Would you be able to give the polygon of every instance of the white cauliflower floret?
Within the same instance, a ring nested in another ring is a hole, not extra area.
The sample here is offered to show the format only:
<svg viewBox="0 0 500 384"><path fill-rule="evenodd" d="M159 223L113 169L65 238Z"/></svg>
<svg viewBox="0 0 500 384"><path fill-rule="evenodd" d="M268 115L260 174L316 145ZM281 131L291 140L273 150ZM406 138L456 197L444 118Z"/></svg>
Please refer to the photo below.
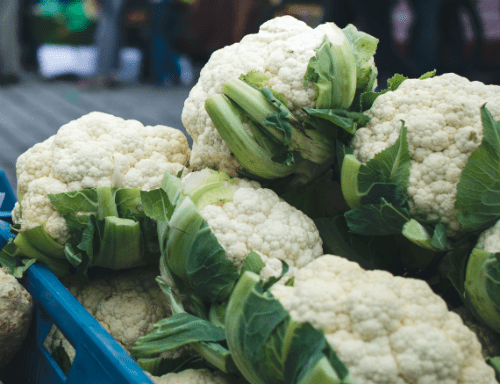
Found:
<svg viewBox="0 0 500 384"><path fill-rule="evenodd" d="M458 315L449 311L444 300L434 293L425 281L395 276L385 271L365 271L358 264L337 256L326 255L313 261L297 272L293 286L274 285L270 290L290 313L294 321L309 322L316 327L324 330L326 338L360 384L491 384L496 383L494 369L487 364L482 356L480 343L474 333L466 327Z"/></svg>
<svg viewBox="0 0 500 384"><path fill-rule="evenodd" d="M265 265L263 269L261 270L259 275L262 279L266 280L272 277L280 277L283 269L283 265L280 259L276 258L267 258L259 252L257 252L263 260L266 259ZM295 275L298 268L294 266L290 267L289 265L289 270L283 276L276 284L283 284L287 283L289 279Z"/></svg>
<svg viewBox="0 0 500 384"><path fill-rule="evenodd" d="M168 301L155 280L158 270L141 268L132 270L115 277L106 277L88 280L76 277L69 277L62 279L63 283L92 316L103 326L118 343L129 353L139 337L149 334L153 329L154 323L172 315ZM44 345L50 353L59 345L63 346L72 362L75 355L75 350L58 329L53 324L48 338L44 341ZM187 352L189 348L182 347L177 350L166 352L159 356L166 358L176 358Z"/></svg>
<svg viewBox="0 0 500 384"><path fill-rule="evenodd" d="M155 280L158 272L154 270L134 270L133 272L122 274L113 278L95 280L84 286L76 296L81 303L119 343L129 352L138 338L151 332L156 322L171 315L167 300Z"/></svg>
<svg viewBox="0 0 500 384"><path fill-rule="evenodd" d="M358 130L352 143L356 157L364 164L378 153L395 143L399 136L403 119L408 130L409 150L412 158L408 191L411 213L432 220L441 218L451 236L462 228L454 207L459 179L471 152L481 144L483 133L480 109L484 103L496 119L500 119L500 85L486 85L480 82L470 80L451 73L423 80L413 79L405 80L396 90L385 93L378 97L367 114L371 117L371 122L365 127Z"/></svg>
<svg viewBox="0 0 500 384"><path fill-rule="evenodd" d="M259 253L266 264L269 257L286 261L291 268L301 268L317 257L323 254L322 243L319 233L313 221L303 213L282 200L276 193L268 189L239 188L234 192L233 202L228 202L221 206L213 205L208 205L199 211L207 222L222 246L226 250L228 258L239 268L251 249ZM281 268L275 274L279 275Z"/></svg>
<svg viewBox="0 0 500 384"><path fill-rule="evenodd" d="M39 178L51 176L52 170L52 144L56 135L53 135L44 141L36 144L18 157L16 164L18 190L18 194L22 194L27 191L29 183Z"/></svg>
<svg viewBox="0 0 500 384"><path fill-rule="evenodd" d="M189 152L187 140L183 133L176 129L162 126L150 127L144 127L140 122L133 120L126 120L103 113L93 112L69 123L60 128L53 141L53 155L52 166L54 177L68 184L71 190L101 186L115 185L120 187L124 186L116 183L115 167L118 166L120 176L125 176L143 160L153 159L157 167L156 171L163 175L167 170L168 164L173 163L180 165L179 170L187 163ZM141 183L128 180L127 187L143 187ZM152 183L152 188L158 188L161 182L161 178ZM148 166L139 166L139 171L148 171ZM143 183L149 182L147 177L139 181Z"/></svg>
<svg viewBox="0 0 500 384"><path fill-rule="evenodd" d="M300 108L315 108L315 91L312 85L304 87L303 80L310 58L316 55L315 49L319 47L325 36L335 45L343 42L346 38L342 30L332 23L323 24L313 29L303 22L289 16L282 16L268 21L261 26L258 33L245 36L240 42L223 48L213 53L206 65L202 69L198 83L192 89L182 111L182 121L188 132L193 138L193 146L190 162L191 167L195 170L207 167L219 169L234 177L240 167L236 159L232 157L229 148L222 139L210 118L205 110L205 101L211 96L222 93L222 85L227 81L253 71L259 71L270 77L266 86L282 93L289 102L289 108L298 117L305 116Z"/></svg>
<svg viewBox="0 0 500 384"><path fill-rule="evenodd" d="M273 190L262 188L258 182L240 178L231 178L224 173L206 168L181 177L182 193L186 195L202 193L210 198L215 198L215 202L208 201L201 204L200 213L226 252L227 256L239 270L251 250L258 253L265 265L261 272L261 277L266 278L273 276L278 277L282 271L281 259L288 264L289 270L280 281L284 282L294 275L295 271L323 254L322 241L314 222L302 212L281 199ZM234 194L229 194L219 188L234 190Z"/></svg>
<svg viewBox="0 0 500 384"><path fill-rule="evenodd" d="M92 112L61 127L57 133L41 143L37 144L21 155L17 160L18 194L21 204L17 204L13 212L14 223L21 223L24 229L28 220L44 226L48 233L60 242L65 242L67 235L67 227L63 218L54 208L47 197L48 193L65 192L104 186L113 186L148 190L159 188L165 171L176 175L189 161L190 151L186 136L180 130L164 126L144 126L136 120L127 120L100 112ZM20 217L20 208L22 213L22 221Z"/></svg>
<svg viewBox="0 0 500 384"><path fill-rule="evenodd" d="M15 222L23 222L23 228L27 228L30 224L29 222L36 223L43 223L46 230L52 237L59 239L64 242L68 236L68 229L64 219L51 203L47 195L50 194L69 192L68 185L52 177L44 177L32 180L28 185L27 191L23 195L22 201L23 213L23 218ZM19 206L19 202L16 202L16 206Z"/></svg>

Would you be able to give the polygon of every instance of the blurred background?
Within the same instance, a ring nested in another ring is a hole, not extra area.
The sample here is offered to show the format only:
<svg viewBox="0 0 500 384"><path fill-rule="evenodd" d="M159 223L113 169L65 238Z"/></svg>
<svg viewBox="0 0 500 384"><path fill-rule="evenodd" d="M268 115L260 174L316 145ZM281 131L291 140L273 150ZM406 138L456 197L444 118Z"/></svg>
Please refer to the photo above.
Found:
<svg viewBox="0 0 500 384"><path fill-rule="evenodd" d="M136 119L147 125L167 125L183 130L181 119L182 107L203 66L215 50L239 41L245 34L257 32L262 23L276 16L290 14L313 27L321 23L331 21L342 27L350 23L380 39L376 62L380 71L379 84L384 88L386 79L398 72L410 77L417 77L428 70L437 69L438 73L452 72L490 84L500 84L500 0L332 0L328 1L232 0L0 0L0 164L15 189L15 163L18 156L36 143L44 140L53 134L64 124L94 110L110 113L128 119Z"/></svg>
<svg viewBox="0 0 500 384"><path fill-rule="evenodd" d="M313 27L323 22L332 21L343 27L349 23L379 38L383 46L376 56L385 63L411 75L412 70L420 70L422 60L435 65L439 72L451 71L498 81L496 71L500 63L500 0L358 0L302 1L270 0L237 1L227 0L9 0L20 3L18 14L23 68L30 70L39 70L44 77L51 77L64 71L77 76L90 76L96 72L96 52L90 49L96 42L99 22L105 12L106 3L120 4L113 17L120 30L116 36L122 49L120 53L121 66L129 66L119 76L126 81L159 82L161 69L154 62L159 60L158 51L167 48L175 53L171 59L184 72L183 83L190 84L196 75L196 69L206 62L213 51L238 41L246 34L257 32L261 23L278 15L290 14ZM164 58L162 71L170 70L174 78L168 85L178 82L175 68L169 68ZM58 65L56 59L70 59ZM163 46L157 42L159 35L163 38ZM70 60L80 61L71 67ZM49 65L51 55L55 61Z"/></svg>

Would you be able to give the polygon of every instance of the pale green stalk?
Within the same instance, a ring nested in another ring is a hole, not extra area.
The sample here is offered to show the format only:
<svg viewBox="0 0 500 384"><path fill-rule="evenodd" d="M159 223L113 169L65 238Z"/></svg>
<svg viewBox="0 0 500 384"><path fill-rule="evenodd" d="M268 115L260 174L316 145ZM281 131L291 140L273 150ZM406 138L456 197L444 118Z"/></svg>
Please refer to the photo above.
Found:
<svg viewBox="0 0 500 384"><path fill-rule="evenodd" d="M16 249L15 256L23 255L24 257L34 258L43 263L48 267L49 267L54 274L59 277L63 276L69 273L69 265L66 260L61 259L52 257L42 252L36 248L24 234L23 232L18 233L13 242L17 248Z"/></svg>
<svg viewBox="0 0 500 384"><path fill-rule="evenodd" d="M346 202L350 208L355 208L361 205L361 199L362 195L359 193L358 186L358 178L359 170L362 164L356 159L354 155L346 155L343 160L341 172L341 188L343 195Z"/></svg>
<svg viewBox="0 0 500 384"><path fill-rule="evenodd" d="M236 318L231 322L231 316L239 317L243 315L243 309L248 297L255 286L260 280L258 275L251 273L244 273L238 282L233 291L226 310L226 332L229 349L232 353L234 362L244 377L253 384L268 384L261 380L260 376L252 363L244 359L244 353L234 353L234 351L244 351L244 347L240 333L242 332L240 320Z"/></svg>
<svg viewBox="0 0 500 384"><path fill-rule="evenodd" d="M171 272L182 280L187 282L187 275L184 264L186 255L189 255L193 240L201 226L203 219L196 207L190 198L186 197L175 210L169 222L168 236L166 254L161 257L167 257L167 265Z"/></svg>
<svg viewBox="0 0 500 384"><path fill-rule="evenodd" d="M104 229L99 254L93 261L93 265L115 269L123 269L130 268L142 265L142 258L140 257L142 252L141 233L140 223L129 219L125 219L112 216L104 217Z"/></svg>
<svg viewBox="0 0 500 384"><path fill-rule="evenodd" d="M97 215L98 221L106 217L111 216L118 217L118 212L117 207L115 201L115 191L110 187L97 187L96 190L98 198L98 208Z"/></svg>
<svg viewBox="0 0 500 384"><path fill-rule="evenodd" d="M280 109L271 102L257 89L238 79L233 79L226 82L223 86L223 92L227 96L246 112L245 113L273 138L277 142L282 143L284 139L284 135L283 131L269 124L266 120L272 115L280 112ZM289 146L289 150L299 152L303 158L320 164L327 160L331 155L329 146L326 140L314 130L304 130L301 124L294 115L289 112L285 105L281 104L280 108L288 112L284 118L288 121L292 128L291 133L291 140Z"/></svg>
<svg viewBox="0 0 500 384"><path fill-rule="evenodd" d="M258 144L249 132L247 131L242 122L238 111L224 95L215 95L206 100L205 104L205 108L222 138L226 143L233 154L243 168L254 175L264 179L274 179L286 177L294 172L294 167L274 162L272 159L273 154L269 152Z"/></svg>

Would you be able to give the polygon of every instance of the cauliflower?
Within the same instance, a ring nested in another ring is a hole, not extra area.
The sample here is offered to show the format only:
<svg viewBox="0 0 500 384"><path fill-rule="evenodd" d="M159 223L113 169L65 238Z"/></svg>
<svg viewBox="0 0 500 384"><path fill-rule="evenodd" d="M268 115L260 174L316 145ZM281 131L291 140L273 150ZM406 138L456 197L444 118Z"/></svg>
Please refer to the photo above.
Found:
<svg viewBox="0 0 500 384"><path fill-rule="evenodd" d="M33 303L30 295L14 276L9 274L6 267L0 269L0 364L0 368L6 366L14 355L20 348L27 335L33 312Z"/></svg>
<svg viewBox="0 0 500 384"><path fill-rule="evenodd" d="M213 53L210 59L202 69L199 81L192 89L182 111L182 121L188 132L193 138L193 149L191 155L190 164L195 171L207 167L218 169L234 177L241 168L237 160L232 155L227 145L221 137L205 109L205 101L210 97L223 93L223 85L226 81L239 78L240 75L258 71L269 77L266 86L282 94L288 102L290 110L298 117L306 117L301 108L314 108L316 92L313 85L304 86L303 81L310 59L316 55L315 49L319 47L326 35L333 45L343 45L347 38L343 31L333 23L323 24L313 29L303 22L289 16L275 18L263 24L258 33L245 36L240 42L223 48Z"/></svg>
<svg viewBox="0 0 500 384"><path fill-rule="evenodd" d="M230 383L239 384L243 384L247 382L242 379L238 379L230 378L226 375L222 373L218 374L213 373L207 369L187 369L177 373L169 373L159 377L154 376L148 373L146 373L152 380L156 384L232 384Z"/></svg>
<svg viewBox="0 0 500 384"><path fill-rule="evenodd" d="M237 178L233 178L224 181L224 186L234 191L231 200L221 204L217 203L208 204L200 208L201 215L205 219L229 258L238 269L242 267L242 262L251 250L258 253L266 265L261 273L263 277L279 276L282 268L281 260L285 261L291 269L286 276L292 276L297 268L301 268L316 258L323 254L322 241L314 222L306 215L286 202L270 189L260 188L260 184L255 181ZM215 171L205 169L187 175L181 179L183 186L183 193L188 194L200 187L212 175L218 175Z"/></svg>
<svg viewBox="0 0 500 384"><path fill-rule="evenodd" d="M50 203L47 194L65 192L104 186L112 186L148 190L159 188L164 172L176 174L189 162L190 150L185 135L179 130L164 126L144 126L138 121L124 119L100 112L92 112L61 127L57 133L41 143L36 144L17 159L18 196L21 203L16 203L12 216L15 223L20 223L25 228L33 222L43 225L49 234L63 244L67 238L68 230L65 221Z"/></svg>
<svg viewBox="0 0 500 384"><path fill-rule="evenodd" d="M242 270L260 271L266 277L282 275L282 260L291 267L290 275L323 253L321 239L313 221L303 213L282 200L273 191L260 188L257 182L230 177L223 172L205 169L180 178L167 173L160 190L143 193L143 207L145 214L158 220L158 237L162 254L160 261L161 277L157 278L172 303L172 316L157 324L149 335L140 338L132 350L132 357L150 357L161 339L163 350L189 344L200 356L222 371L227 369L224 346L205 347L205 342L213 344L224 339L224 306ZM210 319L209 329L200 333L196 327L201 323L207 323L207 312ZM175 340L175 346L170 342L172 336Z"/></svg>
<svg viewBox="0 0 500 384"><path fill-rule="evenodd" d="M473 150L481 144L483 133L480 108L484 103L496 119L500 118L500 85L486 85L477 81L470 81L451 72L443 75L425 79L407 79L396 90L380 95L367 113L371 117L371 121L366 127L358 129L352 142L353 153L361 163L366 163L377 154L395 143L399 137L403 120L408 130L408 139L411 163L408 193L411 214L430 220L441 219L450 236L455 234L462 229L455 208L458 182L467 161Z"/></svg>
<svg viewBox="0 0 500 384"><path fill-rule="evenodd" d="M162 319L171 316L171 310L165 297L155 280L159 271L152 269L134 269L114 277L104 277L90 280L74 277L63 278L62 281L68 289L87 310L111 335L129 354L138 338L151 332L155 323ZM58 329L53 325L44 343L48 351L52 353L58 346L62 346L66 351L72 363L75 355L75 350ZM182 348L178 350L163 354L162 357L176 358L188 349Z"/></svg>
<svg viewBox="0 0 500 384"><path fill-rule="evenodd" d="M365 271L358 264L337 256L326 255L313 261L296 273L294 286L274 285L271 289L273 296L279 300L296 322L309 322L317 328L324 330L326 338L340 358L360 384L425 384L429 383L492 384L496 382L494 370L485 361L481 353L481 346L475 334L465 326L459 315L449 311L444 300L434 293L425 281L395 276L388 272L379 270Z"/></svg>

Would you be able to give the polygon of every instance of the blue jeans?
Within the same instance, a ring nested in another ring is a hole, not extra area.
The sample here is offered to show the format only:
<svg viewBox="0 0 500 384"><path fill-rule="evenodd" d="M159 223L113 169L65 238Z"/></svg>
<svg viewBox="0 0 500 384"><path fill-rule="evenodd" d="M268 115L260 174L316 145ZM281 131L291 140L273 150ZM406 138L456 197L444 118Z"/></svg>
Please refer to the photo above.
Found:
<svg viewBox="0 0 500 384"><path fill-rule="evenodd" d="M176 25L176 18L175 9L171 6L170 1L165 0L158 3L151 3L152 29L152 61L154 80L157 85L167 84L180 76L181 70L179 62L179 56L175 51L173 47L173 39L174 31L172 27ZM169 32L167 35L167 28Z"/></svg>
<svg viewBox="0 0 500 384"><path fill-rule="evenodd" d="M98 50L97 69L97 75L104 76L108 76L116 74L119 66L120 30L120 13L124 4L124 0L104 0L102 3L101 15L96 29L95 40L95 44Z"/></svg>
<svg viewBox="0 0 500 384"><path fill-rule="evenodd" d="M441 0L419 0L414 2L415 23L412 30L410 51L419 76L424 73L435 69L439 62L440 32L440 13L443 3Z"/></svg>
<svg viewBox="0 0 500 384"><path fill-rule="evenodd" d="M0 74L19 74L21 69L20 58L21 51L19 34L18 32L19 18L20 0L0 0Z"/></svg>

